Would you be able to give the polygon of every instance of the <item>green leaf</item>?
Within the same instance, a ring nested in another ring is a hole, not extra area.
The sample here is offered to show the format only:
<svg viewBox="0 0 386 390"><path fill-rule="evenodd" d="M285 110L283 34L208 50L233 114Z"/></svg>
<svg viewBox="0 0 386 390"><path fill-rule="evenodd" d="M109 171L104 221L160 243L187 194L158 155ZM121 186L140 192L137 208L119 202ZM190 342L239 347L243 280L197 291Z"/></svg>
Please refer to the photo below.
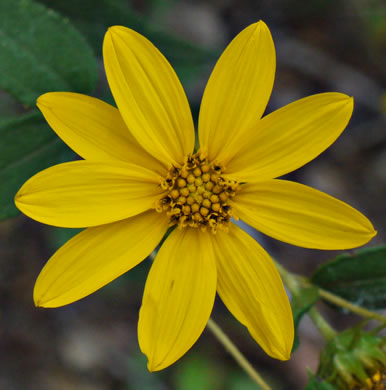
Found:
<svg viewBox="0 0 386 390"><path fill-rule="evenodd" d="M18 211L14 204L14 196L23 183L33 175L39 171L48 167L60 161L62 154L69 150L67 147L46 124L42 116L39 112L36 111L22 116L4 120L0 120L0 181L2 185L0 193L0 220L17 215Z"/></svg>
<svg viewBox="0 0 386 390"><path fill-rule="evenodd" d="M214 390L222 388L219 378L221 374L215 364L207 359L204 355L192 354L187 357L181 362L174 378L175 385L175 389L194 390L198 389L203 390Z"/></svg>
<svg viewBox="0 0 386 390"><path fill-rule="evenodd" d="M225 383L228 383L227 389L232 390L261 390L261 386L257 385L254 381L243 372L237 371L238 372L234 372L230 375L229 376L229 380L227 377L227 382ZM265 376L264 374L264 379L266 379Z"/></svg>
<svg viewBox="0 0 386 390"><path fill-rule="evenodd" d="M326 382L318 380L310 371L309 373L310 379L304 390L335 390L335 388Z"/></svg>
<svg viewBox="0 0 386 390"><path fill-rule="evenodd" d="M360 250L353 254L344 254L339 256L335 259L324 264L316 270L311 279L312 283L322 288L350 301L351 302L372 309L379 309L386 308L386 246L380 246L372 248Z"/></svg>
<svg viewBox="0 0 386 390"><path fill-rule="evenodd" d="M87 38L97 54L101 53L104 34L111 25L122 25L133 29L147 37L168 59L179 76L185 83L188 82L201 72L206 71L209 65L213 63L218 57L218 53L212 50L201 48L191 43L178 38L155 27L145 16L141 15L131 8L128 3L121 0L101 0L97 2L94 0L65 0L39 0L43 3L52 7L71 19L74 24Z"/></svg>
<svg viewBox="0 0 386 390"><path fill-rule="evenodd" d="M319 298L318 289L313 287L308 288L304 288L300 289L296 295L293 295L291 302L294 320L295 334L294 344L292 349L292 353L298 348L299 344L298 328L301 320L303 316L307 313L318 300Z"/></svg>
<svg viewBox="0 0 386 390"><path fill-rule="evenodd" d="M25 105L30 106L34 105L38 96L49 91L68 91L88 93L94 89L97 81L97 63L90 48L83 37L70 23L55 12L31 0L0 0L0 87L8 92Z"/></svg>

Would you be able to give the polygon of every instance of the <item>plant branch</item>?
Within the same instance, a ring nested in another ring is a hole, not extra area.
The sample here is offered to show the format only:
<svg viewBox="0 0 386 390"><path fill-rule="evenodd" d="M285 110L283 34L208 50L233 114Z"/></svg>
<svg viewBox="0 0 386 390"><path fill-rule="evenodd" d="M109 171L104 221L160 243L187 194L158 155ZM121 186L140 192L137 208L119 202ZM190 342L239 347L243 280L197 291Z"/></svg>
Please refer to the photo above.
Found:
<svg viewBox="0 0 386 390"><path fill-rule="evenodd" d="M285 269L281 264L275 263L284 281L291 291L291 285L296 284L303 287L313 287L317 288L320 296L324 299L363 317L376 320L386 325L386 317L380 314L367 309L360 306L352 303L345 299L321 288L315 285L308 279L302 276L295 274L291 273ZM286 283L290 280L290 284Z"/></svg>
<svg viewBox="0 0 386 390"><path fill-rule="evenodd" d="M364 308L360 306L354 304L338 296L323 289L318 288L319 294L321 297L330 302L335 304L363 317L374 319L386 324L386 317L380 314Z"/></svg>
<svg viewBox="0 0 386 390"><path fill-rule="evenodd" d="M327 341L331 339L336 336L337 332L331 327L325 319L315 307L312 307L308 312L309 316L315 325L319 330L323 336ZM301 279L297 275L293 274L288 271L280 264L276 263L276 265L283 280L286 285L291 292L295 296L299 296L301 293L301 288L303 287L301 284Z"/></svg>
<svg viewBox="0 0 386 390"><path fill-rule="evenodd" d="M326 341L328 341L334 338L337 334L337 333L328 323L325 319L320 313L320 312L313 307L307 313L309 317L310 317L314 324L319 330L320 332L323 336Z"/></svg>
<svg viewBox="0 0 386 390"><path fill-rule="evenodd" d="M263 390L272 390L271 388L263 379L253 367L250 363L230 339L216 323L210 318L207 325L209 329L214 335L223 345L226 350L230 353L240 366L259 387Z"/></svg>

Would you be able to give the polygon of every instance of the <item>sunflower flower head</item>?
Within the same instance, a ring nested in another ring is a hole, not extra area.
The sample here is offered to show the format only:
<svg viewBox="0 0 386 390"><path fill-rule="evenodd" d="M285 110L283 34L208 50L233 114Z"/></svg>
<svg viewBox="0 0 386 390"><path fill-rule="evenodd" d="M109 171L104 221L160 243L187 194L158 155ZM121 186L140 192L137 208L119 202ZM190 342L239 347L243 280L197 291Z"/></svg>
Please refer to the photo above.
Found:
<svg viewBox="0 0 386 390"><path fill-rule="evenodd" d="M262 21L248 27L235 37L219 59L206 86L201 105L198 126L199 151L194 152L195 132L191 112L183 88L168 61L146 38L130 29L119 26L111 27L104 38L103 53L106 74L117 108L91 97L67 92L46 93L39 98L37 104L51 127L83 160L57 165L39 173L27 181L16 195L16 205L26 215L38 221L56 226L86 228L55 252L41 272L33 289L36 306L55 307L65 305L85 297L134 267L151 253L171 226L177 226L164 241L152 265L146 282L138 324L138 337L141 350L147 355L149 371L161 370L179 359L195 342L207 324L217 292L232 314L243 324L268 355L284 361L290 357L294 334L292 313L281 279L271 258L255 240L232 222L239 217L261 232L288 243L308 248L343 249L363 245L376 234L366 217L344 203L306 186L277 178L302 166L316 157L334 142L349 122L353 108L353 99L341 93L325 93L298 100L262 118L272 90L275 72L275 50L270 31Z"/></svg>
<svg viewBox="0 0 386 390"><path fill-rule="evenodd" d="M169 218L169 226L177 225L181 229L187 227L194 227L199 228L204 232L208 230L215 234L218 228L224 231L229 231L230 219L232 215L232 209L231 202L240 187L237 181L226 179L221 176L222 168L220 164L209 162L204 154L196 153L198 154L186 156L184 164L181 168L172 167L160 186L168 191L167 195L157 200L155 209L159 212L165 212Z"/></svg>

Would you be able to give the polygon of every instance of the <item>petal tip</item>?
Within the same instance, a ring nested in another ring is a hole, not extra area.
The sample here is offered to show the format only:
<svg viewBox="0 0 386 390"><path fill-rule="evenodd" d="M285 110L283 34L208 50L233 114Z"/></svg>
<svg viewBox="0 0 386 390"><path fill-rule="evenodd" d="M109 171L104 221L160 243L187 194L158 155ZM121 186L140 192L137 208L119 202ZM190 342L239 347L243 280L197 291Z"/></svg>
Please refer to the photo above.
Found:
<svg viewBox="0 0 386 390"><path fill-rule="evenodd" d="M162 370L163 369L167 367L168 365L163 364L160 362L156 363L158 362L154 361L154 355L152 359L149 356L149 355L142 350L142 351L145 355L147 359L147 368L150 373L151 373Z"/></svg>
<svg viewBox="0 0 386 390"><path fill-rule="evenodd" d="M152 373L158 370L154 367L154 366L150 360L148 360L147 364L147 368L150 373Z"/></svg>
<svg viewBox="0 0 386 390"><path fill-rule="evenodd" d="M374 238L378 233L377 229L376 231L371 225L371 230L369 232L369 240L366 242L368 242Z"/></svg>
<svg viewBox="0 0 386 390"><path fill-rule="evenodd" d="M270 31L267 25L263 20L260 20L248 26L246 29L250 29L252 33L252 36L256 34L258 34L262 31L267 32L269 33Z"/></svg>
<svg viewBox="0 0 386 390"><path fill-rule="evenodd" d="M45 295L44 293L39 295L34 291L33 299L34 301L35 307L44 308L56 308L62 306L66 305L65 304L61 304L55 303L55 298L53 299L45 299Z"/></svg>
<svg viewBox="0 0 386 390"><path fill-rule="evenodd" d="M33 294L33 300L36 308L37 307L44 307L44 303L42 302L42 298L41 294L39 294L37 289L37 285L36 282L34 287Z"/></svg>
<svg viewBox="0 0 386 390"><path fill-rule="evenodd" d="M345 103L351 106L352 108L354 104L354 98L353 96L345 95L344 94L345 98Z"/></svg>
<svg viewBox="0 0 386 390"><path fill-rule="evenodd" d="M52 94L49 92L39 96L36 101L36 106L40 109L42 107L48 108L51 106L48 104L49 98L49 96L47 96Z"/></svg>
<svg viewBox="0 0 386 390"><path fill-rule="evenodd" d="M259 21L255 23L256 27L268 29L268 27L266 23L262 20L260 19Z"/></svg>
<svg viewBox="0 0 386 390"><path fill-rule="evenodd" d="M115 25L109 27L106 33L106 35L110 35L112 39L113 36L117 37L118 36L122 36L122 34L128 35L126 34L130 33L134 31L124 26L119 25Z"/></svg>
<svg viewBox="0 0 386 390"><path fill-rule="evenodd" d="M38 307L36 308L40 307L44 307L39 300L35 300L34 298L34 303L35 307Z"/></svg>
<svg viewBox="0 0 386 390"><path fill-rule="evenodd" d="M17 203L19 200L21 196L20 193L20 188L19 191L15 194L14 199L16 206L17 204Z"/></svg>
<svg viewBox="0 0 386 390"><path fill-rule="evenodd" d="M42 301L41 297L37 295L35 290L34 289L33 298L33 299L35 307L43 307L45 306L43 302Z"/></svg>
<svg viewBox="0 0 386 390"><path fill-rule="evenodd" d="M332 93L333 96L334 94L335 99L335 103L341 104L343 106L350 106L352 109L354 104L354 100L353 96L350 96L346 94L337 92L338 93Z"/></svg>
<svg viewBox="0 0 386 390"><path fill-rule="evenodd" d="M290 360L291 356L291 352L289 352L287 353L282 355L282 356L278 359L282 361L286 361Z"/></svg>
<svg viewBox="0 0 386 390"><path fill-rule="evenodd" d="M115 26L111 26L107 29L107 33L113 34L113 33L117 32L125 27L118 25L113 25Z"/></svg>
<svg viewBox="0 0 386 390"><path fill-rule="evenodd" d="M362 226L364 227L363 236L363 240L356 247L364 245L371 241L378 233L377 229L376 231L370 220L365 217L364 216L365 220Z"/></svg>
<svg viewBox="0 0 386 390"><path fill-rule="evenodd" d="M103 50L105 50L106 43L107 44L112 44L113 40L113 37L116 36L121 26L117 26L117 25L115 26L110 26L107 30L105 34L104 39Z"/></svg>
<svg viewBox="0 0 386 390"><path fill-rule="evenodd" d="M23 203L22 199L24 194L22 192L23 187L21 188L20 188L18 192L15 194L14 199L15 206L21 211L22 211L21 208L23 204Z"/></svg>
<svg viewBox="0 0 386 390"><path fill-rule="evenodd" d="M289 344L287 339L286 341L288 342L280 346L276 345L275 351L269 351L272 352L267 354L273 358L281 361L285 361L290 360L292 351L292 348L294 339L292 336L291 340L293 340Z"/></svg>

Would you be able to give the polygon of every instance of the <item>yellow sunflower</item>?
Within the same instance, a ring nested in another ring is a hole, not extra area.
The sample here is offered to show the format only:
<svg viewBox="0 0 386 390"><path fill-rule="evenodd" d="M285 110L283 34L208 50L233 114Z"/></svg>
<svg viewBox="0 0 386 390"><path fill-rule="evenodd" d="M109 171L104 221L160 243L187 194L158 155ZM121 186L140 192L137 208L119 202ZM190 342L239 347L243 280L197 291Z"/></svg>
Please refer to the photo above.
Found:
<svg viewBox="0 0 386 390"><path fill-rule="evenodd" d="M161 247L148 275L139 317L138 332L140 348L148 356L148 367L151 371L163 369L179 359L195 342L207 324L217 292L232 314L243 324L268 355L282 360L289 359L294 334L292 313L281 279L270 257L257 242L232 222L232 218L240 218L258 230L279 240L306 248L343 249L363 245L376 234L367 218L343 202L303 185L275 178L301 167L329 147L346 127L353 110L353 99L341 93L323 93L296 101L262 118L273 87L275 68L275 50L271 35L266 25L261 21L246 28L231 42L218 61L206 87L202 101L198 125L199 151L194 154L195 136L194 125L185 93L173 69L160 52L143 36L125 27L116 26L109 29L104 39L103 54L107 78L118 109L92 97L66 92L46 93L36 102L52 129L84 160L60 164L42 171L27 181L16 195L16 205L26 215L40 222L56 226L86 228L57 251L41 271L34 288L34 299L37 306L54 307L65 305L85 297L134 267L152 252L170 227L175 227Z"/></svg>

